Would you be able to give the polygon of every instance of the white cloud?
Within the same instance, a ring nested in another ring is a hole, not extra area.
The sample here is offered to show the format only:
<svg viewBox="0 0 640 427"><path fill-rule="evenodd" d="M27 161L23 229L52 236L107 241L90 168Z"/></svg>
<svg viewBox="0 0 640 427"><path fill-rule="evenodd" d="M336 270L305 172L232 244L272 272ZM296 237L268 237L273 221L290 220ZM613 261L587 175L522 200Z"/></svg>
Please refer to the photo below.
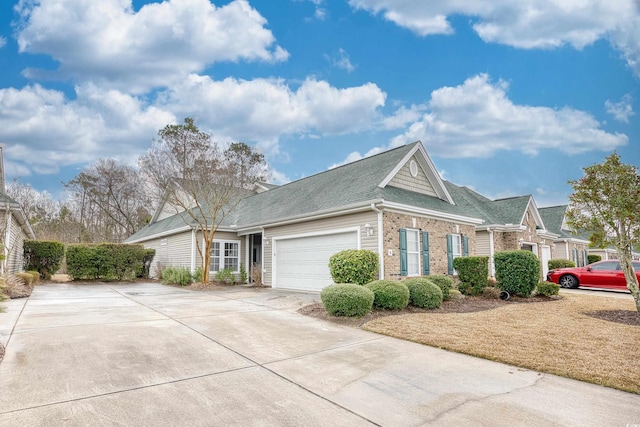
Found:
<svg viewBox="0 0 640 427"><path fill-rule="evenodd" d="M436 34L452 34L453 30L448 18L454 15L463 15L473 18L472 27L485 42L493 42L521 48L553 48L567 44L579 49L594 43L597 39L608 38L625 55L628 65L640 76L640 12L635 0L583 0L579 1L529 0L516 1L508 0L485 0L461 2L457 0L410 2L402 0L349 0L350 5L354 8L366 10L374 14L382 14L384 18L421 36Z"/></svg>
<svg viewBox="0 0 640 427"><path fill-rule="evenodd" d="M232 78L216 81L207 76L191 75L159 97L157 105L173 112L178 116L189 116L198 118L201 127L210 129L214 132L238 140L260 141L264 146L274 147L281 135L302 135L310 133L325 135L338 135L358 132L368 128L380 118L378 109L384 105L386 96L375 84L368 83L361 86L341 89L331 86L325 81L307 79L297 89L293 89L282 79L257 79L248 81Z"/></svg>
<svg viewBox="0 0 640 427"><path fill-rule="evenodd" d="M350 58L348 54L344 49L340 48L337 55L331 56L325 54L325 58L335 67L346 70L349 73L355 70L355 66L351 63Z"/></svg>
<svg viewBox="0 0 640 427"><path fill-rule="evenodd" d="M559 109L514 104L507 96L508 83L501 81L492 84L487 75L482 74L466 80L461 86L440 88L432 92L428 112L422 119L411 124L406 132L393 140L394 145L422 139L430 153L445 157L488 157L505 150L512 150L534 155L544 149L555 149L570 154L586 152L594 150L609 151L626 144L628 140L627 135L608 133L601 129L598 121L588 113L567 107Z"/></svg>
<svg viewBox="0 0 640 427"><path fill-rule="evenodd" d="M40 173L56 173L60 166L90 162L105 157L112 157L131 162L148 149L158 130L168 124L180 121L185 117L194 117L199 128L211 133L217 141L223 142L232 140L258 144L259 148L270 155L287 156L279 153L278 143L281 136L306 134L335 135L354 133L370 128L380 120L379 108L384 105L386 95L374 84L341 89L331 86L327 82L308 79L294 90L283 80L258 79L246 81L229 78L222 81L215 81L208 77L192 75L180 84L162 93L151 103L114 89L104 89L92 83L75 86L75 99L70 100L61 92L44 88L39 85L28 86L22 89L0 89L0 140L7 143L6 157L15 165L15 171L22 164L21 174L26 174L24 166ZM278 180L286 180L285 176L277 176Z"/></svg>
<svg viewBox="0 0 640 427"><path fill-rule="evenodd" d="M271 31L265 28L266 20L245 0L235 0L219 8L206 0L172 0L144 5L137 13L132 9L131 0L102 0L98 2L87 0L21 0L15 8L22 18L18 25L17 39L21 52L47 54L60 63L58 78L72 78L77 81L90 81L116 88L141 93L155 87L164 87L192 72L200 71L210 64L221 61L281 61L288 59L288 53L275 43L275 39ZM41 76L42 72L38 70L25 70L27 77Z"/></svg>
<svg viewBox="0 0 640 427"><path fill-rule="evenodd" d="M6 143L6 157L13 163L14 171L26 175L25 167L37 173L56 173L61 166L92 161L102 157L111 157L129 161L148 148L158 129L175 120L173 114L145 105L135 98L116 91L102 91L93 86L76 88L77 99L72 101L65 98L62 92L46 89L38 85L32 85L19 90L14 88L0 89L0 140Z"/></svg>
<svg viewBox="0 0 640 427"><path fill-rule="evenodd" d="M0 36L0 48L4 47L6 45L6 41L7 42L5 37Z"/></svg>
<svg viewBox="0 0 640 427"><path fill-rule="evenodd" d="M627 94L619 102L615 103L609 100L605 100L605 106L607 113L611 114L615 119L621 122L629 123L629 118L636 113L633 111L631 95Z"/></svg>

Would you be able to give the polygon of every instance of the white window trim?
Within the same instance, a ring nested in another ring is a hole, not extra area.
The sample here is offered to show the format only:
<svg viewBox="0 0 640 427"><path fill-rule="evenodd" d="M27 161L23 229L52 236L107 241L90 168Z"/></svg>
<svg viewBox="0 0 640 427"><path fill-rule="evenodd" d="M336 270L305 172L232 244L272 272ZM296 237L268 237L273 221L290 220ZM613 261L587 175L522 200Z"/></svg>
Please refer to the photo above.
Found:
<svg viewBox="0 0 640 427"><path fill-rule="evenodd" d="M242 247L241 240L219 239L214 239L212 243L220 243L220 257L219 255L220 261L219 266L224 268L224 261L226 257L224 255L224 243L234 243L238 245L238 253L237 257L238 261L238 270L232 272L235 274L240 274L240 265L242 262L242 257L240 252ZM210 272L217 272L220 270L210 270ZM211 248L213 250L213 244ZM209 257L213 259L213 256Z"/></svg>
<svg viewBox="0 0 640 427"><path fill-rule="evenodd" d="M406 228L407 240L407 277L414 277L422 275L421 262L422 255L421 244L421 233L419 229L410 228ZM409 251L409 237L408 235L410 231L416 233L418 246L417 251ZM413 273L409 271L409 254L417 254L417 272Z"/></svg>

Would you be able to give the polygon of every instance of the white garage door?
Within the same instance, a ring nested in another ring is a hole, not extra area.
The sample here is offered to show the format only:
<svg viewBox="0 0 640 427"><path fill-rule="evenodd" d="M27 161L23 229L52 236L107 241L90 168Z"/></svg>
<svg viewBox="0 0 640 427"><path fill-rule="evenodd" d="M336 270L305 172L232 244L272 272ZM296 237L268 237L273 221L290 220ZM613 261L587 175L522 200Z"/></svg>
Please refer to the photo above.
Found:
<svg viewBox="0 0 640 427"><path fill-rule="evenodd" d="M311 291L318 291L333 283L328 266L329 258L334 254L346 249L357 249L358 245L357 238L357 231L299 238L276 240L274 250L275 255L274 288L281 288Z"/></svg>

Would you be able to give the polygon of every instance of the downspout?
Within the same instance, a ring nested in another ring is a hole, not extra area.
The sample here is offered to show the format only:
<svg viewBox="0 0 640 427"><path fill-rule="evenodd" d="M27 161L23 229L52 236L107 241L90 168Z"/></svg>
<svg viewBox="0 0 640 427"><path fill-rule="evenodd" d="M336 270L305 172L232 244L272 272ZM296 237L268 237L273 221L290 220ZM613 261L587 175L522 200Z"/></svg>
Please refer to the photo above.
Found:
<svg viewBox="0 0 640 427"><path fill-rule="evenodd" d="M196 231L193 227L192 229L191 248L191 256L190 269L192 274L195 273L196 269L196 263L197 251L196 244L197 246L196 235Z"/></svg>
<svg viewBox="0 0 640 427"><path fill-rule="evenodd" d="M486 228L489 233L490 256L490 261L489 259L490 265L490 275L491 277L495 277L495 272L494 255L495 251L494 240L494 232L490 228Z"/></svg>
<svg viewBox="0 0 640 427"><path fill-rule="evenodd" d="M379 256L381 261L379 267L379 278L384 280L384 256L383 249L384 251L383 242L383 218L382 211L375 206L375 203L371 203L371 209L377 213L378 221L378 250Z"/></svg>
<svg viewBox="0 0 640 427"><path fill-rule="evenodd" d="M3 250L4 260L0 261L0 271L4 274L9 271L10 263L9 257L10 255L9 249L11 236L11 231L12 223L11 221L12 217L10 209L8 205L9 204L5 204L5 211L7 212L5 220L5 225L6 227L3 245Z"/></svg>

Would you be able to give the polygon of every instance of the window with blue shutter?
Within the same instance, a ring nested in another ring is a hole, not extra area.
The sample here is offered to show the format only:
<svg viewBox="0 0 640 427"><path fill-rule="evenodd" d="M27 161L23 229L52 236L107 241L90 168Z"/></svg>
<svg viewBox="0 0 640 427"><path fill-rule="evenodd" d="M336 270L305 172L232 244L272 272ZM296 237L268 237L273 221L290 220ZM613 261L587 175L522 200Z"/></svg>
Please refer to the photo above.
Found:
<svg viewBox="0 0 640 427"><path fill-rule="evenodd" d="M429 246L429 232L422 232L422 251L423 271L423 275L430 275L430 269Z"/></svg>
<svg viewBox="0 0 640 427"><path fill-rule="evenodd" d="M399 229L400 237L400 274L403 276L407 276L408 272L407 265L407 246L406 229Z"/></svg>
<svg viewBox="0 0 640 427"><path fill-rule="evenodd" d="M447 245L447 252L448 270L448 274L452 275L454 273L453 264L453 237L450 233L446 235Z"/></svg>

